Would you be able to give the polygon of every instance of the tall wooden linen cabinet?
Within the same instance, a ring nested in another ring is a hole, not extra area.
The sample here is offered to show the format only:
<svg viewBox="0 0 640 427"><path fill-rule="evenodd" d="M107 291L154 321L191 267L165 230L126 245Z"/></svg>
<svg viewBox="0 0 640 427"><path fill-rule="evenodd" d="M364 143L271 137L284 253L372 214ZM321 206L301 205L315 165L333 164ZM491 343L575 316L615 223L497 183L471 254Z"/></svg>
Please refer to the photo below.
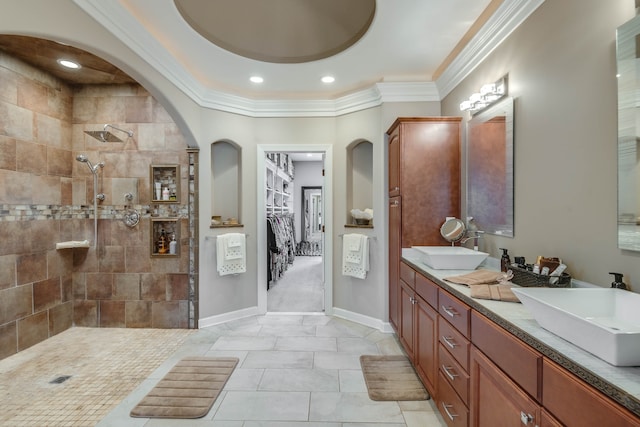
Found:
<svg viewBox="0 0 640 427"><path fill-rule="evenodd" d="M440 234L440 227L448 216L460 217L460 149L461 117L402 117L395 120L387 132L388 137L389 230L389 321L398 333L400 327L401 307L399 270L402 247L421 246L449 245Z"/></svg>

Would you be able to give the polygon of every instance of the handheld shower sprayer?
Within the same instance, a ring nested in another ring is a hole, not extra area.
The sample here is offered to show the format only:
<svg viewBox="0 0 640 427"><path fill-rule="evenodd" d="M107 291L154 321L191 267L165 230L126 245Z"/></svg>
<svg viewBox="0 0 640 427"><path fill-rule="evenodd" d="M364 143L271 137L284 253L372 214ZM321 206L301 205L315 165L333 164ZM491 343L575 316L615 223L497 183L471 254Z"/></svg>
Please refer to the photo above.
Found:
<svg viewBox="0 0 640 427"><path fill-rule="evenodd" d="M106 163L102 162L102 161L94 165L91 162L87 156L83 154L76 155L76 160L82 163L86 163L88 167L93 175L93 184L94 194L93 205L94 227L94 246L98 247L97 246L98 226L98 201L104 201L106 197L103 193L97 193L98 183L98 175L97 173L99 169L104 167Z"/></svg>
<svg viewBox="0 0 640 427"><path fill-rule="evenodd" d="M97 174L98 168L103 168L105 164L103 163L105 162L100 162L95 165L93 165L86 155L82 154L81 154L76 157L77 162L78 161L84 163L86 163L90 170L93 174Z"/></svg>

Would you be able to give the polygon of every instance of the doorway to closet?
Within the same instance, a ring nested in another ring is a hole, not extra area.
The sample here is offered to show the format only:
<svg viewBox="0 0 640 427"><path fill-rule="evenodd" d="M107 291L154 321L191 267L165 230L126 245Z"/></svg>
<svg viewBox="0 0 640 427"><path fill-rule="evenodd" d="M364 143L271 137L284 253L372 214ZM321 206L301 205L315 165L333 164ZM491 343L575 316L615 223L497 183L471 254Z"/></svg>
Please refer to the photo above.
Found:
<svg viewBox="0 0 640 427"><path fill-rule="evenodd" d="M325 278L326 264L325 219L326 201L325 180L323 175L326 151L308 151L308 146L288 146L287 151L264 151L264 194L265 252L266 276L264 285L266 289L266 312L285 313L324 313L327 296ZM305 151L298 151L304 147Z"/></svg>

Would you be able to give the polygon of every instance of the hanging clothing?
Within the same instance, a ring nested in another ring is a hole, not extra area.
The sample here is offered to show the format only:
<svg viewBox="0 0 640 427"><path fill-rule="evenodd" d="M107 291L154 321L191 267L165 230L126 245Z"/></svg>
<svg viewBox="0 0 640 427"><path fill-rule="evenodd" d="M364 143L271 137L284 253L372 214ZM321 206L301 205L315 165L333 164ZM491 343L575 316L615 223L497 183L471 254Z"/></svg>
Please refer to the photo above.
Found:
<svg viewBox="0 0 640 427"><path fill-rule="evenodd" d="M286 214L267 217L267 290L271 283L279 280L287 269L289 265L293 264L296 252L295 235L294 218L293 214Z"/></svg>

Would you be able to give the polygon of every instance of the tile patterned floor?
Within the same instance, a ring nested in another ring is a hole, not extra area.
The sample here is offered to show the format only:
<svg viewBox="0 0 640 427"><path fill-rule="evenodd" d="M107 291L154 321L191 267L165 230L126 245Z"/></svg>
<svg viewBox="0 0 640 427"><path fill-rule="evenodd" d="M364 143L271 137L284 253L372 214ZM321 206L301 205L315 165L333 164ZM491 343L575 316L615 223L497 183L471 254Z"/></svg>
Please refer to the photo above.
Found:
<svg viewBox="0 0 640 427"><path fill-rule="evenodd" d="M400 354L401 350L394 336L348 321L322 315L298 315L270 314L235 321L194 331L169 330L91 329L75 328L0 363L0 425L21 426L176 427L186 426L241 427L443 427L445 423L434 408L432 401L412 402L373 402L368 397L359 362L360 354ZM179 359L190 355L239 357L240 363L209 413L201 419L190 420L130 418L128 413ZM47 382L59 375L73 375L65 383L53 386ZM66 393L74 383L79 385L74 395Z"/></svg>

